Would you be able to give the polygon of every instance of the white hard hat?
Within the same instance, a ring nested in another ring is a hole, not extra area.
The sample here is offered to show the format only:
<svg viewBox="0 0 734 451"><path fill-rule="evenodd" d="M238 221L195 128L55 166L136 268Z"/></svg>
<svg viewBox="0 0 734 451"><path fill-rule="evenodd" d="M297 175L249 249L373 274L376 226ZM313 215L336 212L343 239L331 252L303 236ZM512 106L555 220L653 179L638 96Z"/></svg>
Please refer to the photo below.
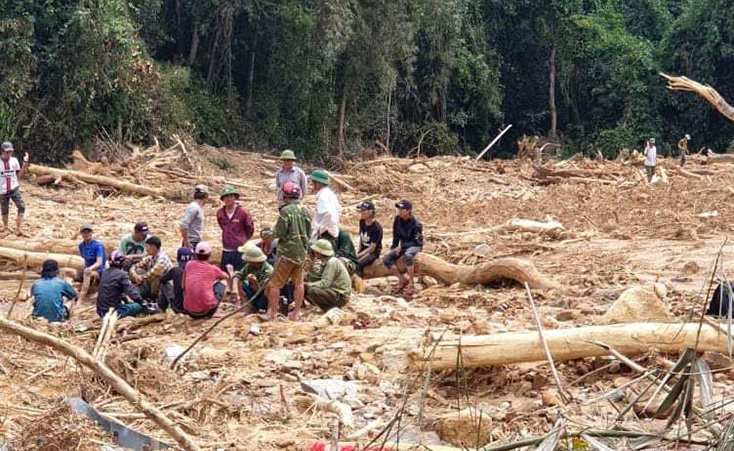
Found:
<svg viewBox="0 0 734 451"><path fill-rule="evenodd" d="M691 138L690 134L686 134L685 137L687 140L691 140Z"/></svg>

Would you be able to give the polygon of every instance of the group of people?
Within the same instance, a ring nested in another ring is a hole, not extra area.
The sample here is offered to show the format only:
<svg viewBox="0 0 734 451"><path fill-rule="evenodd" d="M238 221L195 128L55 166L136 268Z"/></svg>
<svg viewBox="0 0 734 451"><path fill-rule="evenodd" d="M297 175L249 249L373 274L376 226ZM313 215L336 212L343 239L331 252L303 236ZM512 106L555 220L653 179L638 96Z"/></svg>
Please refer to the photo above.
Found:
<svg viewBox="0 0 734 451"><path fill-rule="evenodd" d="M359 246L356 250L349 233L340 226L342 210L338 197L330 187L329 174L322 170L314 170L309 177L295 164L296 158L292 151L286 149L280 156L282 166L275 175L279 213L275 227L262 227L259 240L253 240L254 222L246 208L238 202L240 196L235 187L226 186L218 193L221 204L215 215L222 235L222 251L220 265L211 264L212 247L202 239L205 223L204 207L210 200L210 189L204 185L194 186L193 200L187 207L180 221L181 246L177 249L175 265L163 250L161 239L152 234L146 221L137 222L131 233L122 237L118 247L108 256L104 245L95 239L92 224L85 224L80 227L81 238L78 249L84 263L76 280L82 284L79 295L67 281L58 277L58 263L51 259L44 263L41 277L31 288L34 305L32 315L54 321L62 321L72 316L75 308L84 302L92 289L97 288L96 310L101 317L114 309L120 317L150 314L167 309L199 319L213 316L226 296L237 306L247 301L264 322L282 314L298 319L305 301L326 311L346 305L351 297L354 278L363 277L369 266L381 258L383 231L376 217L376 206L368 200L359 204ZM397 214L394 219L392 244L382 261L398 279L394 292L410 296L414 294L415 260L423 245L422 225L413 214L413 206L408 199L395 203ZM314 214L302 203L310 187L317 194ZM402 256L405 267L396 265Z"/></svg>
<svg viewBox="0 0 734 451"><path fill-rule="evenodd" d="M655 138L650 138L645 141L644 156L644 164L648 181L651 182L654 175L655 175L657 163L657 148L655 142ZM680 165L685 166L686 159L689 154L688 144L692 138L689 134L685 134L678 142L677 145L680 155Z"/></svg>

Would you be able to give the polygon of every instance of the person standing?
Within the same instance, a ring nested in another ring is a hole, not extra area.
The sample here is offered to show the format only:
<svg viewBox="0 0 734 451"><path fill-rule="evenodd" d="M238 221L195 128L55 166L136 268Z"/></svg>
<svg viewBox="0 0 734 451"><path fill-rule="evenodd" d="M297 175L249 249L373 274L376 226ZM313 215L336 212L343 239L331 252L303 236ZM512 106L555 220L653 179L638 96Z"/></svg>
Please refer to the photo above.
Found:
<svg viewBox="0 0 734 451"><path fill-rule="evenodd" d="M14 148L11 142L3 142L1 145L2 154L0 160L0 207L2 215L3 228L2 232L8 230L9 214L9 203L11 199L16 206L17 210L16 227L15 235L27 237L28 235L23 229L23 222L25 211L25 205L22 199L19 184L19 180L23 175L27 167L29 159L28 153L24 154L22 166L16 158L12 156Z"/></svg>
<svg viewBox="0 0 734 451"><path fill-rule="evenodd" d="M283 191L283 186L289 182L296 184L300 187L301 193L301 200L307 195L307 181L306 176L303 170L295 166L296 157L292 150L284 150L281 154L280 159L282 163L282 167L276 173L275 177L277 194L279 205L284 203Z"/></svg>
<svg viewBox="0 0 734 451"><path fill-rule="evenodd" d="M687 134L679 140L677 145L680 152L680 166L684 166L686 159L689 154L688 144L691 139L691 135Z"/></svg>
<svg viewBox="0 0 734 451"><path fill-rule="evenodd" d="M317 201L316 212L313 218L313 229L311 241L315 241L319 239L326 239L332 244L332 248L336 248L338 243L337 240L339 232L339 223L341 211L341 207L338 199L336 195L329 186L329 178L327 173L323 170L317 169L310 176L314 190L317 194Z"/></svg>
<svg viewBox="0 0 734 451"><path fill-rule="evenodd" d="M190 247L193 250L202 239L204 224L204 216L203 207L206 203L209 197L209 188L205 185L196 185L194 189L194 199L188 206L180 222L180 230L182 241L182 246Z"/></svg>
<svg viewBox="0 0 734 451"><path fill-rule="evenodd" d="M281 290L291 279L294 287L294 300L295 308L290 314L292 318L297 319L303 303L304 292L303 267L307 254L309 237L311 233L311 217L309 212L300 202L302 192L299 185L289 182L283 186L283 197L286 204L280 208L279 217L274 230L274 237L278 239L277 258L273 274L266 290L268 302L268 307L266 315L260 318L265 321L273 320L278 310L278 302Z"/></svg>
<svg viewBox="0 0 734 451"><path fill-rule="evenodd" d="M55 260L45 260L42 267L41 279L36 280L31 287L30 293L34 300L33 304L32 317L39 318L44 318L50 322L61 322L70 318L76 305L78 300L77 293L69 283L64 280L57 277L58 273L58 262ZM64 297L70 301L66 306L64 303Z"/></svg>
<svg viewBox="0 0 734 451"><path fill-rule="evenodd" d="M104 273L106 265L106 251L103 244L99 241L93 238L93 227L89 224L83 224L80 228L82 240L78 245L79 254L82 258L84 267L80 272L77 279L82 282L82 286L80 296L80 302L84 302L91 287L100 280L101 275Z"/></svg>
<svg viewBox="0 0 734 451"><path fill-rule="evenodd" d="M415 273L414 265L417 254L422 250L423 242L422 225L412 213L412 203L407 200L402 200L394 205L399 212L395 217L393 225L393 236L391 248L383 261L384 265L390 269L390 273L398 277L399 281L395 288L398 293L402 291L408 296L412 296L416 292L413 281ZM404 256L407 274L401 274L396 264L396 260L402 256Z"/></svg>
<svg viewBox="0 0 734 451"><path fill-rule="evenodd" d="M253 221L248 211L238 204L239 194L235 188L230 186L225 186L220 193L220 198L224 204L216 213L216 217L219 225L222 231L222 257L220 267L222 270L226 271L232 276L234 271L240 271L244 265L241 254L238 249L250 240L254 232L254 228Z"/></svg>
<svg viewBox="0 0 734 451"><path fill-rule="evenodd" d="M656 167L657 151L654 138L649 138L651 139L647 140L644 152L644 164L648 178L648 182L651 182L653 177L655 173Z"/></svg>
<svg viewBox="0 0 734 451"><path fill-rule="evenodd" d="M121 240L117 250L125 257L124 261L129 261L136 262L142 260L145 256L145 241L149 233L149 228L146 222L140 221L134 225L133 232L124 236Z"/></svg>
<svg viewBox="0 0 734 451"><path fill-rule="evenodd" d="M359 274L363 276L363 270L379 258L382 247L383 231L382 227L376 219L375 205L370 201L364 201L357 208L361 215L359 223L360 244L358 254L357 252Z"/></svg>

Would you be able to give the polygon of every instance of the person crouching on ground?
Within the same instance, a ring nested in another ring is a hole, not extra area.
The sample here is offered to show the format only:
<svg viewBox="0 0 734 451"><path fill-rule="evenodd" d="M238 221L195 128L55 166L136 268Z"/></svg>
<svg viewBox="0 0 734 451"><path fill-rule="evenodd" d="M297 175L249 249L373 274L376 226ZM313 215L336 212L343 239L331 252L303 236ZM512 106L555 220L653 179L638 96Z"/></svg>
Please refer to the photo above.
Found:
<svg viewBox="0 0 734 451"><path fill-rule="evenodd" d="M64 280L57 277L58 273L58 263L54 260L46 260L42 265L41 279L36 280L33 284L30 291L31 295L34 299L32 316L38 318L44 318L50 322L61 322L67 320L72 316L74 308L78 303L78 298L77 293L71 285ZM64 297L70 301L66 306L64 303Z"/></svg>
<svg viewBox="0 0 734 451"><path fill-rule="evenodd" d="M143 299L139 291L131 281L128 272L124 270L125 263L127 259L125 255L119 251L113 251L109 260L109 267L101 277L97 300L97 313L100 317L104 317L110 309L115 309L120 318L139 315L145 313L142 305Z"/></svg>
<svg viewBox="0 0 734 451"><path fill-rule="evenodd" d="M145 241L145 249L146 255L143 260L133 266L130 271L131 279L139 288L141 296L147 301L158 302L160 293L161 279L170 271L173 266L171 261L167 254L161 250L162 242L157 236L150 236Z"/></svg>
<svg viewBox="0 0 734 451"><path fill-rule="evenodd" d="M185 267L182 284L184 295L184 309L189 316L194 319L210 318L215 314L225 294L230 277L218 267L210 263L211 247L207 242L200 242L195 249L195 260L188 262Z"/></svg>
<svg viewBox="0 0 734 451"><path fill-rule="evenodd" d="M343 307L349 300L351 293L351 278L343 262L336 257L330 242L325 239L320 239L311 246L311 257L314 263L305 283L305 299L312 304L317 305L325 312L335 307Z"/></svg>
<svg viewBox="0 0 734 451"><path fill-rule="evenodd" d="M254 296L267 280L272 276L273 268L267 261L267 257L258 246L251 245L245 245L240 248L243 258L246 263L244 267L234 275L234 284L236 288L238 296L238 303L246 302ZM253 311L266 310L268 305L266 293L263 290L252 302Z"/></svg>
<svg viewBox="0 0 734 451"><path fill-rule="evenodd" d="M82 283L81 293L79 297L81 304L86 300L89 290L99 282L100 276L104 273L106 265L106 251L103 244L99 241L94 239L93 234L93 227L89 224L83 224L80 228L82 240L78 245L78 251L83 260L83 269L79 272L77 280Z"/></svg>
<svg viewBox="0 0 734 451"><path fill-rule="evenodd" d="M412 213L412 203L407 200L402 200L394 205L399 212L395 217L393 225L393 238L391 248L383 261L384 265L390 269L391 274L397 276L399 280L397 285L393 288L397 295L402 292L407 296L412 296L416 292L413 281L415 273L415 269L414 265L416 256L422 250L423 242L422 225ZM400 256L404 256L406 270L407 274L401 274L395 263Z"/></svg>

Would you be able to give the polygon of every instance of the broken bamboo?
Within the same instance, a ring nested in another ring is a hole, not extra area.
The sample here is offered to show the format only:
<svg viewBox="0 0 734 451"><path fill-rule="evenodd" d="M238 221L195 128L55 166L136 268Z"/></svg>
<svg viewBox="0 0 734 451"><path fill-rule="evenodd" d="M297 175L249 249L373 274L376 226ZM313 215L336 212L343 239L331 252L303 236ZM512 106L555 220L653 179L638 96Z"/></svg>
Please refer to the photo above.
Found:
<svg viewBox="0 0 734 451"><path fill-rule="evenodd" d="M103 379L138 410L145 414L148 418L165 431L184 449L188 451L199 451L200 447L178 426L157 408L145 400L144 396L117 375L103 363L97 360L83 349L47 334L21 325L0 317L0 329L19 336L27 340L44 345L73 358Z"/></svg>

